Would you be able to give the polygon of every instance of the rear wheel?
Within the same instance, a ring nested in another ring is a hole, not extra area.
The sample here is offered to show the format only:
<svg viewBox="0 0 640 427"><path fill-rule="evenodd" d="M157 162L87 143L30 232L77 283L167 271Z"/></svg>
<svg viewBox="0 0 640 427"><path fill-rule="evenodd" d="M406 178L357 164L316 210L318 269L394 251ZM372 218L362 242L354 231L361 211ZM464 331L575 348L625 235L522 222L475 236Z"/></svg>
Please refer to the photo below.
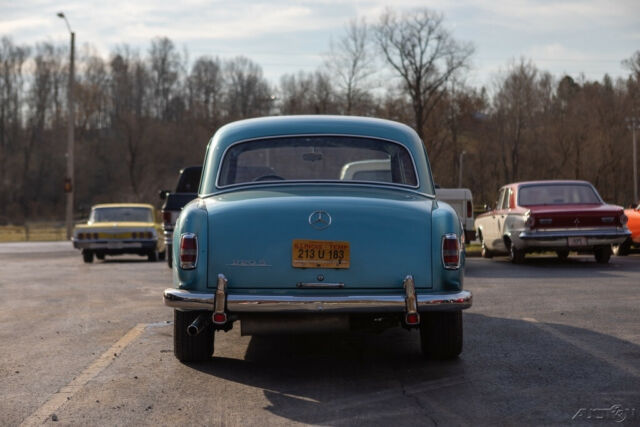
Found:
<svg viewBox="0 0 640 427"><path fill-rule="evenodd" d="M525 254L523 250L516 248L514 244L512 242L509 246L509 257L512 262L516 264L520 264L520 263L524 262Z"/></svg>
<svg viewBox="0 0 640 427"><path fill-rule="evenodd" d="M611 248L610 246L600 246L595 248L594 253L595 259L597 263L603 264L607 264L609 261L612 253Z"/></svg>
<svg viewBox="0 0 640 427"><path fill-rule="evenodd" d="M174 310L174 353L177 359L182 362L203 361L210 359L214 350L214 343L215 331L212 324L209 324L202 332L195 336L189 336L187 333L187 327L201 314L207 312L195 311L184 311Z"/></svg>
<svg viewBox="0 0 640 427"><path fill-rule="evenodd" d="M164 261L165 260L166 252L166 251L162 250L164 251L159 251L158 254L158 258L160 261Z"/></svg>
<svg viewBox="0 0 640 427"><path fill-rule="evenodd" d="M492 258L493 256L493 254L491 252L487 247L485 242L482 236L480 236L481 246L481 256L485 258Z"/></svg>
<svg viewBox="0 0 640 427"><path fill-rule="evenodd" d="M461 310L450 312L433 312L421 313L420 336L422 352L423 356L427 359L436 360L443 360L456 358L462 351L463 336L462 313Z"/></svg>
<svg viewBox="0 0 640 427"><path fill-rule="evenodd" d="M83 260L85 263L92 263L93 261L94 255L92 251L88 250L82 250L82 254Z"/></svg>
<svg viewBox="0 0 640 427"><path fill-rule="evenodd" d="M612 251L614 255L619 256L625 256L629 254L631 250L631 239L627 238L624 242L618 245L613 245L612 247Z"/></svg>
<svg viewBox="0 0 640 427"><path fill-rule="evenodd" d="M148 256L148 260L149 262L153 262L157 261L158 257L158 252L157 250L153 250L149 252L147 256Z"/></svg>
<svg viewBox="0 0 640 427"><path fill-rule="evenodd" d="M569 250L557 250L556 252L557 256L560 260L565 261L568 259L569 254Z"/></svg>

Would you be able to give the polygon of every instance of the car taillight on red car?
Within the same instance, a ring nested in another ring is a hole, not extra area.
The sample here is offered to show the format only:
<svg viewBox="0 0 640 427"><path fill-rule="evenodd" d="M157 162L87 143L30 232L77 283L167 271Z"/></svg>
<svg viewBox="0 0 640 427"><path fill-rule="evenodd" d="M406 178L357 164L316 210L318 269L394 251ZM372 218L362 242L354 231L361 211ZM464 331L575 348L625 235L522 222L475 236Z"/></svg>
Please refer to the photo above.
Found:
<svg viewBox="0 0 640 427"><path fill-rule="evenodd" d="M619 220L621 225L624 226L627 224L628 220L628 218L626 214L622 213L623 214L620 214Z"/></svg>
<svg viewBox="0 0 640 427"><path fill-rule="evenodd" d="M445 234L442 239L442 255L443 265L445 269L458 269L460 266L460 245L457 234L449 233L451 234Z"/></svg>
<svg viewBox="0 0 640 427"><path fill-rule="evenodd" d="M526 219L525 222L525 226L530 229L532 228L536 225L536 221L534 216L529 212L528 211L525 215Z"/></svg>
<svg viewBox="0 0 640 427"><path fill-rule="evenodd" d="M186 270L195 269L197 264L197 255L198 251L197 236L192 233L185 233L181 235L180 244L180 253L179 251L180 267Z"/></svg>

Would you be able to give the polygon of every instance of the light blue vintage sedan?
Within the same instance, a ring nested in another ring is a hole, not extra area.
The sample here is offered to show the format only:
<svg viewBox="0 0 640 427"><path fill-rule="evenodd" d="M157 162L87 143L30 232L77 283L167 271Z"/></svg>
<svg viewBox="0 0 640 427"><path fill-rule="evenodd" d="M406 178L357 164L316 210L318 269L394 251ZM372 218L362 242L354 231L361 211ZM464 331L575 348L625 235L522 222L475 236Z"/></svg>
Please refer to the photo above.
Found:
<svg viewBox="0 0 640 427"><path fill-rule="evenodd" d="M424 146L413 129L395 122L369 118L332 116L263 117L235 122L220 128L209 142L198 197L184 208L175 226L173 247L175 287L164 290L164 303L174 309L174 353L180 361L207 360L213 355L215 331L228 331L239 320L242 335L326 332L361 328L377 330L397 326L419 329L423 355L430 359L456 358L462 350L462 310L472 306L472 293L463 290L464 255L460 221L451 206L434 200L434 186ZM358 179L341 173L346 164L384 159L390 163L391 173Z"/></svg>

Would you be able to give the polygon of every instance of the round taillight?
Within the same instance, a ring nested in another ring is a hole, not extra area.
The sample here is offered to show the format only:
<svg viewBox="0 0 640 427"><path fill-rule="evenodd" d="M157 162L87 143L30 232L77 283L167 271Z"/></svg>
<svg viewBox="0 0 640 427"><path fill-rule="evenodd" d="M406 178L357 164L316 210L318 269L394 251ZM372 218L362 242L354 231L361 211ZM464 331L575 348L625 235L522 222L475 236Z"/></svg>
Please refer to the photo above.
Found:
<svg viewBox="0 0 640 427"><path fill-rule="evenodd" d="M628 220L628 218L626 214L622 213L620 216L620 222L623 226L627 224Z"/></svg>
<svg viewBox="0 0 640 427"><path fill-rule="evenodd" d="M535 217L531 216L528 216L525 222L525 226L529 228L533 228L535 225Z"/></svg>

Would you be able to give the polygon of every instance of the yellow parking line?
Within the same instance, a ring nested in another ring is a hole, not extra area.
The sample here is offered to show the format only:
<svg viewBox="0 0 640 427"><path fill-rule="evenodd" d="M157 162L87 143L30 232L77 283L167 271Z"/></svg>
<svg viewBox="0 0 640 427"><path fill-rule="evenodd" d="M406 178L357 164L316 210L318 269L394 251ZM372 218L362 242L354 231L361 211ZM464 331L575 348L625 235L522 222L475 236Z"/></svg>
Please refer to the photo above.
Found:
<svg viewBox="0 0 640 427"><path fill-rule="evenodd" d="M106 351L80 374L69 383L54 394L48 400L19 425L24 427L41 425L57 410L85 385L113 362L116 357L115 355L120 353L145 330L146 324L138 324L126 334Z"/></svg>
<svg viewBox="0 0 640 427"><path fill-rule="evenodd" d="M615 358L609 354L586 344L582 341L574 337L570 336L547 324L540 323L535 318L523 318L523 320L530 323L543 330L591 355L592 356L613 366L635 377L640 378L640 370L635 366Z"/></svg>

